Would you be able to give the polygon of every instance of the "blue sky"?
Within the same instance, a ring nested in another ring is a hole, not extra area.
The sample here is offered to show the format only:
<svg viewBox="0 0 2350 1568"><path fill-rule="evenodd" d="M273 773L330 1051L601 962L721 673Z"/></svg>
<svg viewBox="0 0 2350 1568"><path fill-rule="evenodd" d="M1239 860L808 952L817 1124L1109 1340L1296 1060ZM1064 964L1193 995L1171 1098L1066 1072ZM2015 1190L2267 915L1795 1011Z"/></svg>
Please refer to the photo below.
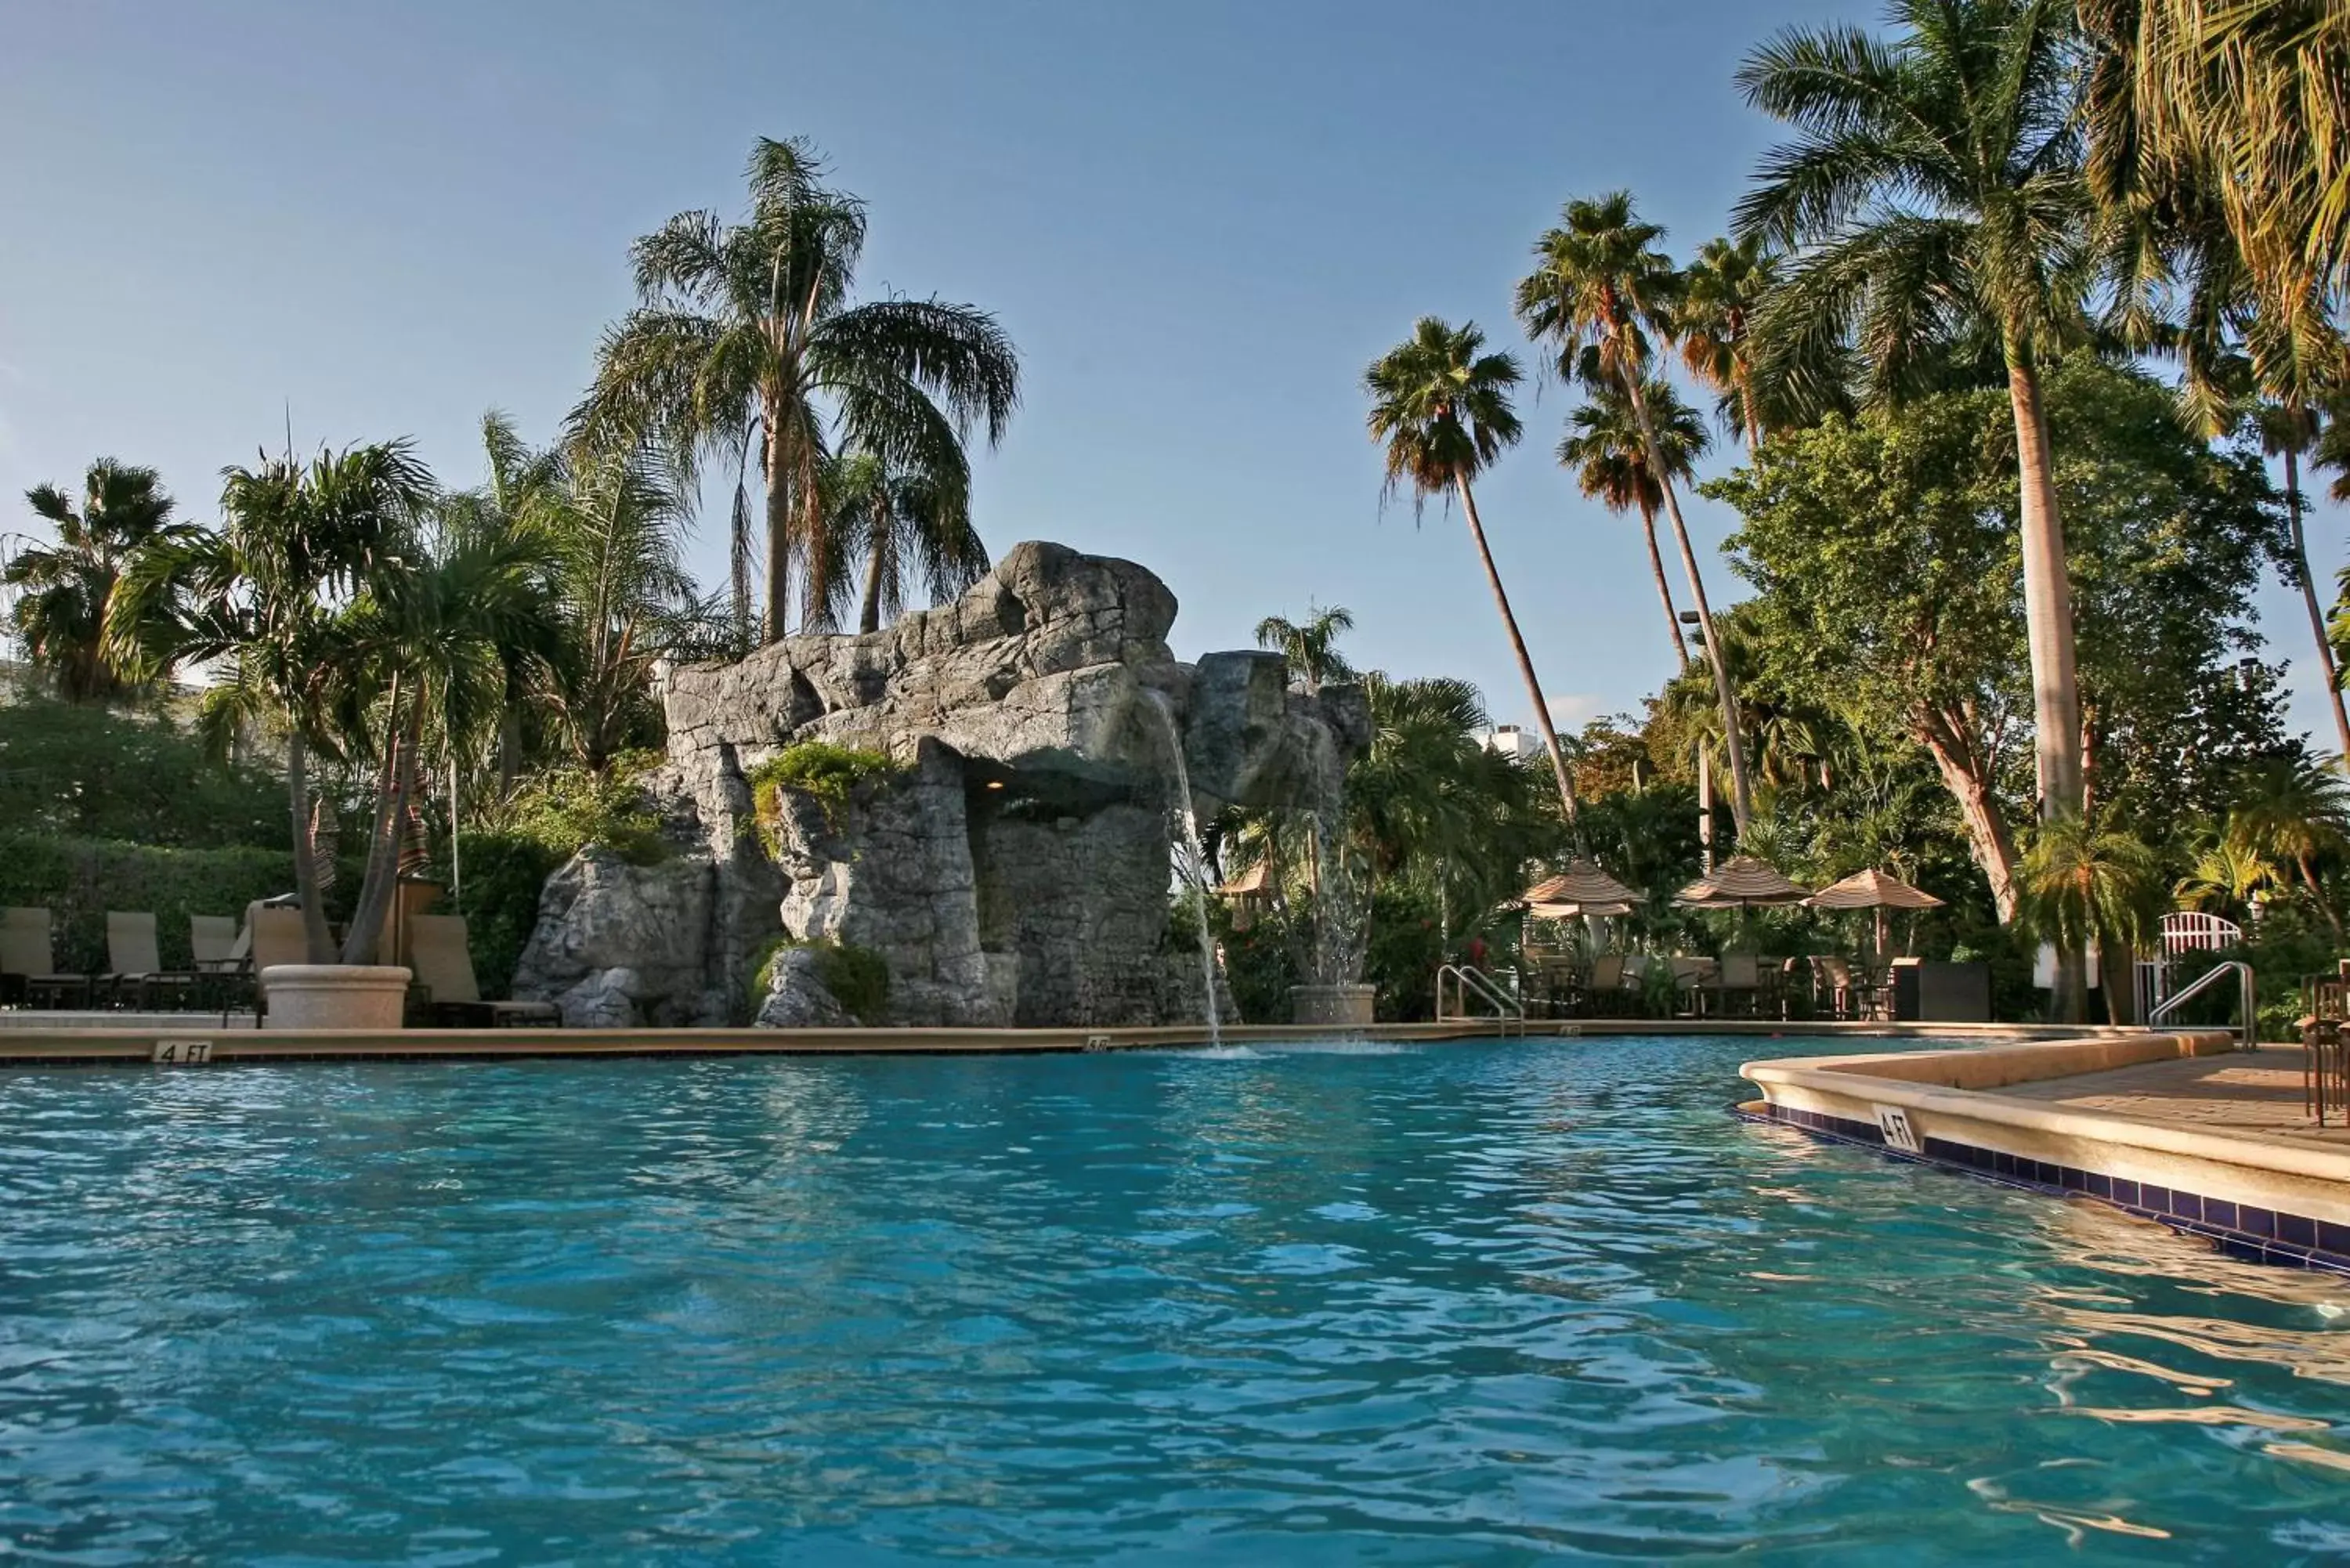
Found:
<svg viewBox="0 0 2350 1568"><path fill-rule="evenodd" d="M1628 185L1681 255L1720 229L1772 127L1740 104L1729 79L1742 53L1780 26L1876 16L1874 4L1328 3L776 3L330 5L224 0L200 6L81 0L0 8L0 532L27 525L12 497L38 481L69 482L99 452L157 465L192 516L211 518L220 467L281 444L288 402L297 446L409 434L447 483L475 481L479 414L498 406L544 440L586 383L598 329L628 306L627 244L681 208L739 206L741 163L757 134L812 136L873 213L862 290L942 295L995 310L1024 351L1026 403L1002 451L982 463L975 505L992 547L1039 536L1144 561L1177 591L1179 654L1245 645L1259 617L1336 602L1355 611L1357 659L1403 674L1467 674L1505 722L1528 710L1458 515L1380 504L1378 458L1363 432L1362 368L1426 312L1475 320L1513 348L1508 291L1563 199ZM1563 722L1632 707L1669 671L1669 651L1636 526L1583 501L1549 457L1570 400L1554 387L1524 402L1528 438L1481 489L1481 505L1553 705ZM2295 601L2273 588L2264 599L2275 650L2305 663ZM2340 514L2321 504L2311 543L2321 573L2343 557ZM1691 521L1707 546L1729 530L1725 509L1693 500ZM710 581L723 570L718 517L692 549ZM1708 553L1718 599L1736 587Z"/></svg>

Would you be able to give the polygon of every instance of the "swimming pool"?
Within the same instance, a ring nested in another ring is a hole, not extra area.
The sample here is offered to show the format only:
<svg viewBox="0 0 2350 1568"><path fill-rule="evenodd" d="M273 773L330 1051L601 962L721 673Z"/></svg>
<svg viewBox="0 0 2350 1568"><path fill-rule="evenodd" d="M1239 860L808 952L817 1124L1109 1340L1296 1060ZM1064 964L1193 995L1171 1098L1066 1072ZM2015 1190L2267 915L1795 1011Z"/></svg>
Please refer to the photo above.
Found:
<svg viewBox="0 0 2350 1568"><path fill-rule="evenodd" d="M776 1058L0 1071L0 1546L36 1561L477 1563L1514 1563L1555 1557L1805 1563L2330 1561L2350 1558L2350 1299L2341 1282L2233 1262L2151 1225L1739 1121L1726 1113L1752 1040L1596 1039L1410 1046L978 1058Z"/></svg>

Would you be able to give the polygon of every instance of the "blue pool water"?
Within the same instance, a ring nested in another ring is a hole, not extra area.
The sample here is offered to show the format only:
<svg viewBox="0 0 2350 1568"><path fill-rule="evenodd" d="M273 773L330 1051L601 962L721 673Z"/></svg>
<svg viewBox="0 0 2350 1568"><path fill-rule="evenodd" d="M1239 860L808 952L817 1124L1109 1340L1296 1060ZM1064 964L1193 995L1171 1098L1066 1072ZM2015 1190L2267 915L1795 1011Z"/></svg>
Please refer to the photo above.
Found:
<svg viewBox="0 0 2350 1568"><path fill-rule="evenodd" d="M0 1557L46 1563L1501 1564L1562 1559L1785 1563L2284 1563L2350 1561L2350 1290L2329 1279L2233 1263L2150 1225L1735 1120L1737 1040L1593 1040L1191 1054L434 1064L0 1072Z"/></svg>

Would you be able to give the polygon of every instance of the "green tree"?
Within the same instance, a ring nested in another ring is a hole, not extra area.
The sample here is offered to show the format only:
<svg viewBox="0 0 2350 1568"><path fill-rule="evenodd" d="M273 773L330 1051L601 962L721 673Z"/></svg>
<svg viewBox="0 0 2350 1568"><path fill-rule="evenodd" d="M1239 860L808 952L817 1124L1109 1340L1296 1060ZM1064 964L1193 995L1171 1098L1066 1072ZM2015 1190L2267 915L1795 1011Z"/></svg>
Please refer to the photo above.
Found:
<svg viewBox="0 0 2350 1568"><path fill-rule="evenodd" d="M31 508L57 535L54 545L26 549L9 560L5 582L19 592L13 609L16 628L35 665L50 672L60 694L75 703L108 699L140 683L108 657L103 644L107 621L125 564L140 550L187 537L189 526L172 521L173 504L153 470L102 458L87 469L80 509L56 485L40 485L26 493ZM153 639L153 628L136 634Z"/></svg>
<svg viewBox="0 0 2350 1568"><path fill-rule="evenodd" d="M2072 8L2065 0L1897 0L1890 12L1900 31L1890 42L1853 27L1786 31L1749 56L1736 78L1750 103L1803 132L1765 157L1737 215L1739 231L1801 252L1759 325L1767 348L1794 356L1814 337L1856 345L1877 400L1898 402L1971 341L1994 341L2006 373L2019 464L2021 536L2041 812L2051 817L2079 814L2084 805L2080 709L2071 587L2042 379L2049 355L2079 334L2092 212L2081 170Z"/></svg>
<svg viewBox="0 0 2350 1568"><path fill-rule="evenodd" d="M2129 962L2158 924L2164 891L2158 858L2148 846L2132 836L2082 815L2042 823L2018 871L2025 929L2062 950L2097 946L2105 957L2104 990L2110 1021L2128 1023Z"/></svg>
<svg viewBox="0 0 2350 1568"><path fill-rule="evenodd" d="M1520 369L1511 355L1482 353L1484 336L1472 323L1456 328L1431 316L1418 321L1411 337L1373 363L1365 376L1365 389L1373 404L1367 422L1372 440L1385 447L1387 490L1409 486L1417 509L1430 495L1457 495L1544 740L1566 819L1573 823L1577 807L1571 776L1541 687L1486 539L1473 493L1472 480L1520 437L1522 426L1511 402L1511 390L1521 379Z"/></svg>
<svg viewBox="0 0 2350 1568"><path fill-rule="evenodd" d="M1687 665L1690 658L1658 545L1654 517L1665 489L1649 468L1649 445L1629 397L1619 387L1603 382L1586 403L1574 411L1555 453L1560 463L1576 474L1582 493L1619 513L1637 510L1642 520L1649 561L1679 668ZM1658 438L1656 446L1672 483L1686 483L1693 477L1696 459L1705 452L1710 441L1701 420L1663 379L1650 379L1643 392Z"/></svg>
<svg viewBox="0 0 2350 1568"><path fill-rule="evenodd" d="M1706 242L1683 274L1675 318L1683 360L1691 374L1719 397L1719 412L1727 427L1742 434L1750 454L1760 449L1764 436L1763 400L1755 366L1753 327L1762 302L1778 279L1779 264L1759 235L1739 239L1717 238Z"/></svg>
<svg viewBox="0 0 2350 1568"><path fill-rule="evenodd" d="M2315 863L2350 848L2350 784L2336 771L2296 755L2269 758L2247 771L2241 797L2228 819L2227 842L2236 851L2272 864L2288 863L2295 868L2305 890L2341 941L2343 921L2318 880Z"/></svg>
<svg viewBox="0 0 2350 1568"><path fill-rule="evenodd" d="M287 458L227 470L221 503L222 529L149 545L129 566L106 622L109 652L145 674L181 661L213 661L216 676L202 709L205 730L216 753L246 724L272 723L284 732L296 881L312 962L334 961L312 839L311 753L339 757L345 742L338 725L350 717L354 649L342 621L344 607L379 580L397 577L412 566L415 527L435 496L432 477L403 441L321 453L307 466Z"/></svg>
<svg viewBox="0 0 2350 1568"><path fill-rule="evenodd" d="M1673 470L1647 399L1650 337L1669 339L1682 277L1657 245L1665 231L1638 219L1629 192L1617 191L1594 200L1577 199L1565 204L1560 224L1545 232L1535 243L1536 268L1516 286L1516 312L1530 337L1556 346L1560 369L1593 386L1614 385L1625 395L1648 450L1649 472L1658 484L1692 594L1727 737L1742 733L1735 692L1717 644L1713 613L1679 503ZM1734 743L1730 748L1733 813L1742 833L1752 814L1752 788L1745 758Z"/></svg>
<svg viewBox="0 0 2350 1568"><path fill-rule="evenodd" d="M735 225L704 211L680 213L631 249L640 306L605 335L593 389L574 416L575 431L594 446L628 446L650 434L671 444L691 479L700 457L735 460L734 576L738 605L746 603L749 547L748 462L755 451L765 497L766 637L785 634L794 560L810 568L803 601L811 621L820 624L835 598L827 574L840 555L830 541L821 479L831 453L849 444L908 471L969 477L963 439L975 427L998 442L1018 401L1018 358L993 317L972 306L900 297L851 304L851 287L868 228L863 203L826 183L824 163L807 141L759 140L748 162L749 218Z"/></svg>
<svg viewBox="0 0 2350 1568"><path fill-rule="evenodd" d="M1260 648L1281 651L1293 679L1310 695L1318 693L1325 684L1352 681L1357 673L1337 648L1338 639L1354 628L1356 620L1345 607L1309 607L1308 618L1301 624L1275 615L1260 620L1253 634Z"/></svg>
<svg viewBox="0 0 2350 1568"><path fill-rule="evenodd" d="M829 531L849 556L863 556L864 581L856 626L860 634L878 631L884 618L899 615L917 578L933 605L949 601L976 583L989 567L989 556L970 515L967 471L931 473L896 464L879 453L857 449L837 459L827 472L827 505L837 519Z"/></svg>

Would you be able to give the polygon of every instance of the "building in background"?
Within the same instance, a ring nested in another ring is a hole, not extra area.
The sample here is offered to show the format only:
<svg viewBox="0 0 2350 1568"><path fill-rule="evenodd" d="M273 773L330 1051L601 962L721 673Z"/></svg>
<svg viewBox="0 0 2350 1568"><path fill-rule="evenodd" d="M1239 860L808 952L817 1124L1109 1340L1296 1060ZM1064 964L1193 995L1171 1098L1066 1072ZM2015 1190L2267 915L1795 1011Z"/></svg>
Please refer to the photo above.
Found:
<svg viewBox="0 0 2350 1568"><path fill-rule="evenodd" d="M1542 755L1543 743L1536 734L1515 724L1499 724L1484 740L1483 743L1487 749L1520 762L1531 761Z"/></svg>

